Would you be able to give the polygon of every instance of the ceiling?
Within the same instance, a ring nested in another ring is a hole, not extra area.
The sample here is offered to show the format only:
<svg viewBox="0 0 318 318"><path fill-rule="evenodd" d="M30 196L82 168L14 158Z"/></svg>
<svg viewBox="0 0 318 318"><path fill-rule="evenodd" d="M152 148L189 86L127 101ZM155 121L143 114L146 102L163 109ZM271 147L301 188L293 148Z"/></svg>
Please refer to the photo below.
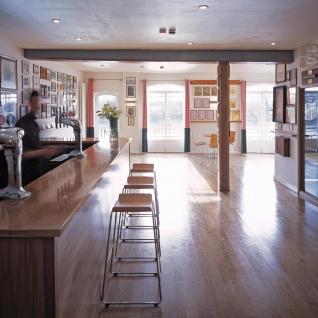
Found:
<svg viewBox="0 0 318 318"><path fill-rule="evenodd" d="M102 61L73 62L69 61L64 63L70 64L82 71L101 72L148 73L208 73L212 74L217 72L217 63L212 63L168 62L124 62ZM255 63L246 63L242 64L231 64L231 73L249 73L253 74L257 73L268 74L274 74L275 68L275 64ZM163 69L159 68L163 65Z"/></svg>
<svg viewBox="0 0 318 318"><path fill-rule="evenodd" d="M13 41L18 47L29 48L137 48L162 49L186 49L190 47L185 43L190 41L194 42L190 49L272 49L271 42L277 42L276 49L293 49L305 44L318 42L318 0L312 0L171 0L167 1L159 0L61 0L57 1L43 0L0 0L0 35ZM176 27L176 35L158 35L159 27ZM209 4L209 10L198 10L199 4ZM61 19L61 23L55 25L51 21L52 17ZM83 41L76 41L76 37L82 37Z"/></svg>

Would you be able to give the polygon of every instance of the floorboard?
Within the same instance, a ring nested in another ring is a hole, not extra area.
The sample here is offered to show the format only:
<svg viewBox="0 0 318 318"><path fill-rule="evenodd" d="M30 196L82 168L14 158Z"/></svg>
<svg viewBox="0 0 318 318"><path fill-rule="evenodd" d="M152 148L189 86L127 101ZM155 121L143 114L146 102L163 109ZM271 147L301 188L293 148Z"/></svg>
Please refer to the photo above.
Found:
<svg viewBox="0 0 318 318"><path fill-rule="evenodd" d="M231 155L231 192L224 194L218 192L217 167L216 161L211 157L193 154L146 154L132 157L134 162L155 162L158 175L159 195L161 214L162 266L163 301L159 308L133 308L113 307L100 311L100 317L125 318L135 317L194 318L311 318L318 317L318 208L299 200L297 196L273 180L274 159L272 155ZM141 283L129 290L132 293L145 294L149 293L150 284Z"/></svg>

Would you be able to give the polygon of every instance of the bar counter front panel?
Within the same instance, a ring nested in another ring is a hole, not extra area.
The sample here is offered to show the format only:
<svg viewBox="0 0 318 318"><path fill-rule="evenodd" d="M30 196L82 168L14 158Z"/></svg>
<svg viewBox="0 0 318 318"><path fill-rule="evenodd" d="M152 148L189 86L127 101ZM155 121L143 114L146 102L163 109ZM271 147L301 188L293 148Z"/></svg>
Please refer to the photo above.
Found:
<svg viewBox="0 0 318 318"><path fill-rule="evenodd" d="M21 317L26 318L50 317L67 318L96 317L101 308L100 299L103 265L105 254L106 234L108 215L120 192L129 172L130 140L120 138L118 144L110 146L98 143L86 150L87 157L83 159L73 158L28 185L26 189L32 192L32 196L24 201L11 201L5 200L0 202L0 317L11 318Z"/></svg>

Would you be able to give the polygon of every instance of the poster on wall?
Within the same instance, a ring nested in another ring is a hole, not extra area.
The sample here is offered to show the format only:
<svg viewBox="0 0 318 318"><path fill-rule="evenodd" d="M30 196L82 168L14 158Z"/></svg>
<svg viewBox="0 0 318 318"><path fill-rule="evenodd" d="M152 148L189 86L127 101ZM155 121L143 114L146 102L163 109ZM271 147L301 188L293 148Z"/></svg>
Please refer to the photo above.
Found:
<svg viewBox="0 0 318 318"><path fill-rule="evenodd" d="M273 107L273 121L283 123L285 120L285 113L287 101L286 93L287 91L286 86L280 86L278 87L274 87L273 96L274 96Z"/></svg>
<svg viewBox="0 0 318 318"><path fill-rule="evenodd" d="M17 88L17 60L6 57L0 56L0 64L1 69L0 74L0 88L3 89L9 89L16 90Z"/></svg>

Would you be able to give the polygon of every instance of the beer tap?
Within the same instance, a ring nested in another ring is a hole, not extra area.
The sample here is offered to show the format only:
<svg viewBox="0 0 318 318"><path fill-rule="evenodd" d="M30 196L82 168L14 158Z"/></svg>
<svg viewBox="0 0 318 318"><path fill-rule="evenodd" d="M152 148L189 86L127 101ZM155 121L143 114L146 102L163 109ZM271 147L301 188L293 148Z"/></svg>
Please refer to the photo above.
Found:
<svg viewBox="0 0 318 318"><path fill-rule="evenodd" d="M4 188L0 190L0 197L4 198L15 199L23 199L29 197L31 193L23 189L22 184L22 172L21 168L22 148L22 138L24 135L24 130L20 128L10 128L6 129L0 129L0 148L4 149L4 153L6 158L7 163L8 175L8 185Z"/></svg>

